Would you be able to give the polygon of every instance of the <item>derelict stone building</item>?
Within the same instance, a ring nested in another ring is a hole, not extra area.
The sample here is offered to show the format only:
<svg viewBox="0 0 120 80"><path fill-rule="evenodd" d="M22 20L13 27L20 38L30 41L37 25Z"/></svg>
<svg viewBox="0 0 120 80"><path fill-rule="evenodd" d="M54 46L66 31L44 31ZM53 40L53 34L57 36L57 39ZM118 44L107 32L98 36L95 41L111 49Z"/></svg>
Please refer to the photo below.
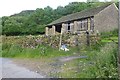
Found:
<svg viewBox="0 0 120 80"><path fill-rule="evenodd" d="M87 31L92 32L101 32L110 31L115 29L118 28L118 9L114 3L110 4L108 4L94 8L88 10L84 10L80 12L75 13L65 16L62 17L58 19L47 25L46 29L45 33L46 31L46 35L55 35L62 32L62 33L66 33L69 32L74 34L75 33L79 33Z"/></svg>

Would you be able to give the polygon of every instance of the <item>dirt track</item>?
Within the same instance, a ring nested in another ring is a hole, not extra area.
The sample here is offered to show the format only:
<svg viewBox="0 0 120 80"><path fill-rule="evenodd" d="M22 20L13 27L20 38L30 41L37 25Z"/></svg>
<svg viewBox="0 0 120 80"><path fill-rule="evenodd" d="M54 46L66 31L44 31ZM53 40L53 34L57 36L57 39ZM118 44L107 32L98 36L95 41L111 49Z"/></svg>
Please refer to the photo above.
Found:
<svg viewBox="0 0 120 80"><path fill-rule="evenodd" d="M86 58L86 56L76 56L68 57L70 56L66 57L62 57L56 58L52 59L54 58L51 58L47 59L49 58L45 59L46 58L42 59L43 58L39 59L15 59L13 60L15 64L17 64L19 66L23 66L29 69L30 70L43 75L49 78L50 77L58 77L52 74L55 74L61 72L62 68L61 70L61 66L65 65L65 62L75 59L82 58Z"/></svg>
<svg viewBox="0 0 120 80"><path fill-rule="evenodd" d="M21 67L13 63L14 62L10 59L2 58L0 58L0 62L2 59L2 78L41 78L45 77L41 75L32 71L31 71L28 69L24 67Z"/></svg>

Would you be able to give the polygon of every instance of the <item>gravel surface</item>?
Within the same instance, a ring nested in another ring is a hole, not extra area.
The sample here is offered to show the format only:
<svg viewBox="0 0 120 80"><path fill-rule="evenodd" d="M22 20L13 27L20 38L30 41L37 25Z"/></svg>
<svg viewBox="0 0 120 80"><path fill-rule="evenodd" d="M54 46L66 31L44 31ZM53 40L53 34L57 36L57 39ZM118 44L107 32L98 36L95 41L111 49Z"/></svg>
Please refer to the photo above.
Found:
<svg viewBox="0 0 120 80"><path fill-rule="evenodd" d="M39 74L41 74L48 78L54 78L58 77L55 75L53 75L62 71L61 67L65 64L65 62L75 59L81 58L85 58L88 56L67 56L69 57L66 57L52 58L47 59L49 58L46 59L44 58L38 59L15 59L13 60L15 64L17 64L19 66L23 66L27 68L31 71L33 71Z"/></svg>
<svg viewBox="0 0 120 80"><path fill-rule="evenodd" d="M2 78L41 78L45 77L35 72L31 71L28 69L24 67L19 66L14 63L13 63L12 59L2 58L0 58L0 59L2 62Z"/></svg>

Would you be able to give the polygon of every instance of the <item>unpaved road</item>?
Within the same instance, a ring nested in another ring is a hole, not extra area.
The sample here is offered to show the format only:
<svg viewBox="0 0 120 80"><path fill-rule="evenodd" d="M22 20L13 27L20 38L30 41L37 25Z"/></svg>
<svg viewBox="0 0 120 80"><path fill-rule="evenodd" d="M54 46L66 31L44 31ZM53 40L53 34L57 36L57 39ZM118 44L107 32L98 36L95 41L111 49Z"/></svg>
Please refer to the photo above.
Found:
<svg viewBox="0 0 120 80"><path fill-rule="evenodd" d="M70 56L66 57L62 57L58 60L63 62L68 61L75 59L82 58L87 58L87 56L73 56L69 57Z"/></svg>
<svg viewBox="0 0 120 80"><path fill-rule="evenodd" d="M45 77L35 72L31 71L26 68L18 66L17 65L13 63L11 59L1 58L0 57L0 61L2 61L2 69L0 69L1 70L3 71L1 71L0 72L2 72L2 78L41 78ZM0 66L0 68L1 68L1 67Z"/></svg>
<svg viewBox="0 0 120 80"><path fill-rule="evenodd" d="M86 56L68 56L66 57L62 57L50 59L43 59L45 58L37 59L12 59L4 58L0 58L0 61L2 61L2 68L1 70L0 68L0 73L2 69L2 79L3 78L42 78L47 77L45 78L49 77L47 78L55 77L55 78L59 76L53 75L62 71L62 65L63 67L65 63L66 64L67 61L70 61L74 59L82 58L86 58Z"/></svg>
<svg viewBox="0 0 120 80"><path fill-rule="evenodd" d="M67 64L66 63L71 61L75 59L81 58L85 58L88 56L65 56L63 57L49 58L50 59L46 58L32 59L15 59L13 60L15 64L17 64L19 66L23 66L29 69L30 70L41 74L41 72L43 76L44 74L46 78L58 78L58 75L55 74L60 73L63 71L63 66ZM69 67L72 69L70 65Z"/></svg>

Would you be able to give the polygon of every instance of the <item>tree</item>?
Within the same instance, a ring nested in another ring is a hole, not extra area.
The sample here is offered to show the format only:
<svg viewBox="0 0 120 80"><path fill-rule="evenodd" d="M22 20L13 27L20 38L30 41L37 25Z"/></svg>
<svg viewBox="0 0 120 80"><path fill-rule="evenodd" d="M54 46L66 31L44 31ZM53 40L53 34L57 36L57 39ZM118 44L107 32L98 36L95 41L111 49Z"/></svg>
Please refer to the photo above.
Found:
<svg viewBox="0 0 120 80"><path fill-rule="evenodd" d="M13 18L7 18L4 23L3 28L2 26L3 34L12 35L16 35L20 33L21 29L21 24L20 24Z"/></svg>

